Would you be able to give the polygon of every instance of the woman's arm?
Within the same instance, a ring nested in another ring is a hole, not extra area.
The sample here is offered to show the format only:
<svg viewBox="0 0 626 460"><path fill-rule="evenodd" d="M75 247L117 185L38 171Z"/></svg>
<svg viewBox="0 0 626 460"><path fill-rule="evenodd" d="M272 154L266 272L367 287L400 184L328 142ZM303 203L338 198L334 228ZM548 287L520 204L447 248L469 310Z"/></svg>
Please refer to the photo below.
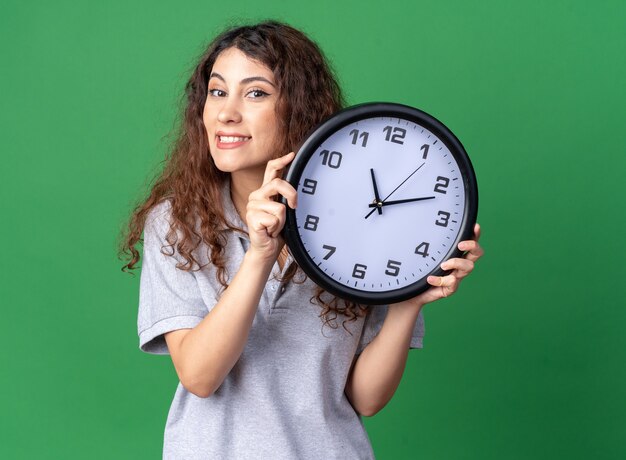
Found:
<svg viewBox="0 0 626 460"><path fill-rule="evenodd" d="M464 258L453 258L441 265L444 270L453 270L449 275L442 277L430 276L427 281L432 287L422 294L413 299L390 305L382 327L379 333L357 358L351 370L346 386L346 395L357 412L365 416L372 416L382 409L390 400L399 385L405 366L414 325L422 308L426 304L450 295L456 291L461 280L472 272L475 263L484 253L478 242L480 235L480 227L476 225L474 239L459 243L459 249L467 252Z"/></svg>
<svg viewBox="0 0 626 460"><path fill-rule="evenodd" d="M293 153L268 163L262 187L251 194L248 202L246 218L250 240L250 246L237 273L211 312L195 328L177 330L164 334L179 380L187 390L200 397L208 397L213 394L236 363L244 349L262 292L284 242L280 236L285 220L285 206L271 199L276 195L280 194L286 197L291 208L296 206L296 190L280 178L283 169L293 157Z"/></svg>
<svg viewBox="0 0 626 460"><path fill-rule="evenodd" d="M245 256L238 272L215 306L197 326L192 329L182 329L166 333L165 338L175 368L182 384L187 390L199 397L209 397L220 385L237 361L244 349L263 289L271 271L273 263L248 252Z"/></svg>
<svg viewBox="0 0 626 460"><path fill-rule="evenodd" d="M346 387L346 394L355 410L360 414L366 416L372 416L384 407L394 394L399 384L404 371L413 329L422 305L406 302L390 305L382 327L379 333L357 358L350 373Z"/></svg>

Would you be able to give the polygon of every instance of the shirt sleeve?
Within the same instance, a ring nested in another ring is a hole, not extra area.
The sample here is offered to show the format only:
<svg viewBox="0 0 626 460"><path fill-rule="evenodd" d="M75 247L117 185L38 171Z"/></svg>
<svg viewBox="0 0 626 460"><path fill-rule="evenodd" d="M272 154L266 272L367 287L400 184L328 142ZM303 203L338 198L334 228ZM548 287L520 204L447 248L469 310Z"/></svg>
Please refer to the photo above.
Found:
<svg viewBox="0 0 626 460"><path fill-rule="evenodd" d="M363 329L356 353L360 354L371 341L377 336L381 329L387 313L387 306L375 306L370 307L365 319ZM409 348L423 348L424 327L424 323L422 311L421 310L414 326L410 343Z"/></svg>
<svg viewBox="0 0 626 460"><path fill-rule="evenodd" d="M169 246L165 238L169 230L169 204L165 203L154 208L147 218L144 230L143 260L141 272L138 317L139 346L142 351L153 354L169 354L163 334L173 330L196 327L209 311L202 297L195 273L181 270L175 267L180 260L178 254L171 256L162 253L162 248Z"/></svg>

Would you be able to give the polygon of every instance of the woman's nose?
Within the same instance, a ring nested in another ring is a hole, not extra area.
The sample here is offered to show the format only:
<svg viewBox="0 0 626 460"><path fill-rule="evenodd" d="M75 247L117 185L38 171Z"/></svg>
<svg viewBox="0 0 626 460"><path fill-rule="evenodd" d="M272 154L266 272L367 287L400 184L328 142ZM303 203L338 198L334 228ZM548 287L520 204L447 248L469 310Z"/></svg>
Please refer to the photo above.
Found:
<svg viewBox="0 0 626 460"><path fill-rule="evenodd" d="M218 120L223 123L235 122L236 123L241 121L241 114L240 110L239 103L236 99L228 96L225 100L218 113Z"/></svg>

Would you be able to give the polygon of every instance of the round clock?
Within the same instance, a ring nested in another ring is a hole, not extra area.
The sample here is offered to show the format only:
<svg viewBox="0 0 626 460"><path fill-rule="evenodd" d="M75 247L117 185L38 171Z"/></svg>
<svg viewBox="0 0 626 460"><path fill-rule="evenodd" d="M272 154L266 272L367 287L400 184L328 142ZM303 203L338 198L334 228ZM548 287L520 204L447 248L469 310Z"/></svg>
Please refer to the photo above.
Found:
<svg viewBox="0 0 626 460"><path fill-rule="evenodd" d="M472 238L478 203L477 185L472 165L462 145L452 132L435 118L415 108L393 103L367 103L344 109L323 123L306 139L289 168L286 179L298 192L298 204L295 210L288 207L284 235L287 244L295 260L308 276L331 294L366 305L382 305L412 298L430 287L426 280L429 275L440 276L447 273L439 267L443 261L461 254L457 247L460 241Z"/></svg>

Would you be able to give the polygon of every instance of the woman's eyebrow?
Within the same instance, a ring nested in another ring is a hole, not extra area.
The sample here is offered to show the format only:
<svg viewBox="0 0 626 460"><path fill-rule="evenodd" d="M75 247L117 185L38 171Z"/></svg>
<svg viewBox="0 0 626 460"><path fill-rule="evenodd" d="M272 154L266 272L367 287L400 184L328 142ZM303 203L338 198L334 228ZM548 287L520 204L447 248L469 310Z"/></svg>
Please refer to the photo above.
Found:
<svg viewBox="0 0 626 460"><path fill-rule="evenodd" d="M249 77L242 79L240 83L245 84L247 84L256 81L261 81L269 84L273 87L275 87L275 84L266 78L261 76L251 76L253 77ZM216 72L212 72L210 75L210 78L217 78L224 82L225 83L226 82L223 76Z"/></svg>

